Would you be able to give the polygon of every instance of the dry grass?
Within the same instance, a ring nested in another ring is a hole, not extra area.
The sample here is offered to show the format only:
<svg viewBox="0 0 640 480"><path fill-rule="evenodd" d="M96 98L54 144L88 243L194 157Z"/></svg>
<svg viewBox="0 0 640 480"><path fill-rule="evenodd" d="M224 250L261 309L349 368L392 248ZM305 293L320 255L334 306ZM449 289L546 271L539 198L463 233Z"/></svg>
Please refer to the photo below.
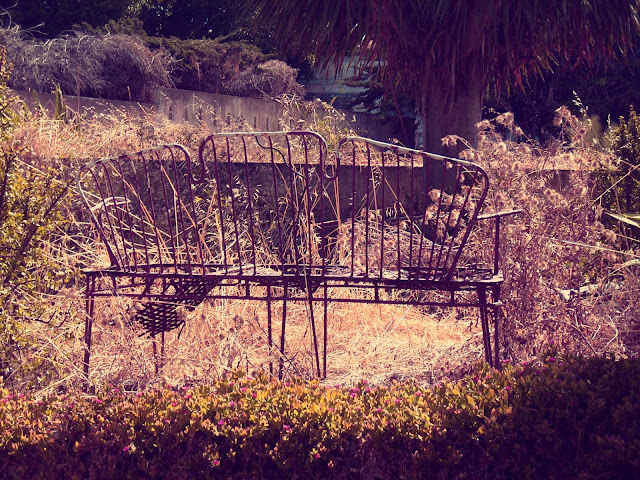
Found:
<svg viewBox="0 0 640 480"><path fill-rule="evenodd" d="M92 357L92 381L98 384L121 383L133 388L149 387L163 381L172 384L209 383L230 370L242 368L251 373L260 369L269 370L271 361L274 377L278 372L278 356L268 351L266 307L264 301L214 300L205 302L189 314L184 329L166 334L164 354L161 360L159 341L154 358L152 339L139 336L140 330L128 322L131 301L120 299L100 301L94 327ZM458 318L452 311L435 314L411 306L329 303L329 320L326 382L330 384L352 384L362 379L378 384L409 378L428 383L465 370L482 356L480 327ZM308 303L303 300L287 303L285 375L313 376L313 353L309 323ZM273 310L274 343L279 343L281 304L275 304ZM316 326L320 329L321 308L316 307ZM362 293L351 291L338 294L354 296ZM156 375L157 363L161 368Z"/></svg>
<svg viewBox="0 0 640 480"><path fill-rule="evenodd" d="M613 351L620 355L636 355L640 347L638 297L640 281L636 266L627 262L638 257L638 243L605 228L599 220L600 211L590 198L593 168L608 158L574 139L569 148L556 145L543 149L527 141L507 142L497 134L493 123L483 124L483 139L478 150L463 152L466 157L478 161L489 170L493 189L487 203L488 212L514 207L525 208L525 215L508 222L503 233L503 269L508 273L504 289L506 355L515 361L531 359L552 340L564 348L592 354ZM159 347L154 358L152 339L139 336L140 331L129 324L131 301L123 298L99 300L93 337L91 380L96 384L122 384L131 388L145 388L165 381L174 384L212 381L227 370L240 367L252 372L279 360L268 352L266 337L266 311L264 303L219 300L206 302L189 314L183 331L167 333L161 361ZM374 383L387 383L394 379L415 378L427 384L466 372L471 364L482 358L481 332L474 312L395 306L333 303L329 304L328 384L350 384L364 378ZM88 159L119 154L167 142L184 143L191 151L208 132L204 128L163 122L151 117L130 118L126 112L116 111L67 124L34 114L25 120L16 134L20 143L29 146L25 160L35 167L42 162L63 162L72 174L78 164ZM50 376L35 382L43 392L80 385L84 318L83 282L79 274L66 288L48 296L23 300L46 306L47 317L33 318L25 324L35 348L25 352L24 364L38 356L51 368L37 367L31 375ZM76 198L65 204L71 221L43 248L65 270L102 262L106 257ZM312 360L307 303L303 301L288 304L286 373L311 376ZM559 162L574 169L565 186L556 186L548 167ZM490 224L479 231L470 247L486 259ZM587 284L595 286L592 294L563 299L558 289L575 289ZM343 123L322 116L320 128L330 128L330 135L338 136ZM502 118L503 125L515 131L512 121ZM273 317L278 320L281 306L275 305ZM320 309L315 313L319 329L322 317ZM361 295L343 290L335 295ZM275 321L274 332L279 332L279 321Z"/></svg>

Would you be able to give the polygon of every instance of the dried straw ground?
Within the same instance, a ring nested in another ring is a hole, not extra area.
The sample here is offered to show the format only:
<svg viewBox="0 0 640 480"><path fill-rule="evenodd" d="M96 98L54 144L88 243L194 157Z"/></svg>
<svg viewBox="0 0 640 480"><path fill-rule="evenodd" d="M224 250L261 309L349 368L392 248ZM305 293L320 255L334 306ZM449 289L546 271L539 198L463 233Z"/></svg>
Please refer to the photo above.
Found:
<svg viewBox="0 0 640 480"><path fill-rule="evenodd" d="M131 303L128 299L109 299L100 301L93 337L92 364L92 381L98 384L117 383L136 389L164 382L176 385L211 382L227 371L240 368L252 373L260 369L269 370L271 361L275 377L278 372L278 356L268 350L265 302L232 300L209 300L188 314L184 329L166 334L164 354L161 358L159 341L154 357L152 340L148 337L139 337L140 329L127 321ZM377 384L410 378L425 383L431 383L455 371L464 370L482 357L481 330L475 321L463 320L452 311L430 312L411 306L333 303L329 304L329 315L326 384L352 384L364 379ZM311 377L313 373L313 353L307 302L288 302L284 375ZM274 308L274 342L279 342L281 305ZM316 317L320 318L321 310L317 306ZM346 295L360 295L357 291Z"/></svg>

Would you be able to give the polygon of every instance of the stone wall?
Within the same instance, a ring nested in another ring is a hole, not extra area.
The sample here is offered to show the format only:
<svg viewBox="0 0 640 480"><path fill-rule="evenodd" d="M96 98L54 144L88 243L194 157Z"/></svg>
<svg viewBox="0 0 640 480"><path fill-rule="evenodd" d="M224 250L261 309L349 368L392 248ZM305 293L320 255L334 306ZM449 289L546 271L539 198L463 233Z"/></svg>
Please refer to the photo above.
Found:
<svg viewBox="0 0 640 480"><path fill-rule="evenodd" d="M195 123L204 121L213 132L232 126L236 130L248 130L277 131L282 128L283 106L280 102L274 101L165 88L161 88L156 91L155 103L145 104L65 95L64 100L70 111L70 117L75 114L86 115L108 113L115 108L122 109L133 115L161 115L173 121ZM413 119L403 119L404 125L399 118L385 118L367 113L343 112L352 127L359 135L382 141L397 139L404 145L410 147L414 145L414 128ZM17 91L31 109L40 105L52 115L55 110L55 98L54 94L26 91ZM288 127L294 127L292 122Z"/></svg>

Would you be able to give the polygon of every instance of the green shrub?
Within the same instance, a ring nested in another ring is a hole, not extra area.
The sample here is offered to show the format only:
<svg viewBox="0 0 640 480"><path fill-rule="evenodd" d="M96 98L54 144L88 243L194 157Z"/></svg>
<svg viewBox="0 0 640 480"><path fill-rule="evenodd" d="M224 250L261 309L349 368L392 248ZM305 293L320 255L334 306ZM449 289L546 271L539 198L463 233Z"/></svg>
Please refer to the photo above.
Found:
<svg viewBox="0 0 640 480"><path fill-rule="evenodd" d="M280 61L262 53L258 47L241 41L230 41L203 39L182 40L175 37L167 38L146 37L145 40L151 48L160 48L170 53L178 62L179 67L174 71L176 88L220 94L261 98L270 98L285 94L303 96L303 88L296 82L297 70Z"/></svg>
<svg viewBox="0 0 640 480"><path fill-rule="evenodd" d="M620 124L608 134L615 157L613 168L600 171L598 176L599 184L599 202L605 210L617 213L625 213L640 212L640 118L631 105L628 120L620 116Z"/></svg>
<svg viewBox="0 0 640 480"><path fill-rule="evenodd" d="M252 379L237 371L212 386L169 387L142 393L124 392L111 386L92 397L78 394L37 399L0 391L0 449L5 467L0 473L11 478L442 478L631 478L640 466L637 452L640 447L640 362L603 357L562 359L547 355L543 363L516 367L507 365L501 373L483 366L457 383L444 383L429 389L411 382L371 387L365 381L350 387L324 386L315 381L294 380L282 383L270 380L265 374Z"/></svg>
<svg viewBox="0 0 640 480"><path fill-rule="evenodd" d="M44 350L33 356L27 353L34 348L34 341L23 328L23 320L38 316L38 310L46 307L33 301L34 294L55 286L63 279L56 270L54 262L44 252L43 245L62 220L59 207L68 190L68 183L61 180L61 171L55 166L29 163L29 150L14 140L14 132L21 120L21 104L8 92L7 85L10 69L6 62L4 49L0 49L0 378L10 381L30 370L43 368Z"/></svg>

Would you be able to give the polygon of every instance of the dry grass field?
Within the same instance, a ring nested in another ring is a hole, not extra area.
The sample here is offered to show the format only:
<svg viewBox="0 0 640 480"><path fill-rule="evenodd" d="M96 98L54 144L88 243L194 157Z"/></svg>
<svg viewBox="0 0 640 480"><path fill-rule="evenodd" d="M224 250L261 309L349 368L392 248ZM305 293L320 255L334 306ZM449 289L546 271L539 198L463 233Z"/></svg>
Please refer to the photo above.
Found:
<svg viewBox="0 0 640 480"><path fill-rule="evenodd" d="M609 168L613 157L602 148L585 141L589 124L559 109L559 125L563 129L557 142L543 148L521 136L510 114L480 124L481 141L477 149L465 149L461 156L481 163L490 174L491 190L486 206L488 212L517 207L526 210L523 216L509 221L503 233L503 269L506 273L503 337L504 357L512 361L531 360L551 342L563 349L590 354L612 352L622 356L636 356L640 346L638 251L637 241L615 226L605 227L594 184L598 169ZM188 313L184 329L166 335L163 351L128 322L133 307L129 299L117 298L98 301L93 338L91 381L94 385L117 384L136 390L166 383L175 385L212 382L225 372L239 367L251 372L277 365L279 359L268 352L266 337L266 308L259 302L210 300ZM427 385L465 373L482 357L482 336L475 312L402 306L347 304L329 303L327 384L353 384L364 378L378 385L412 377ZM22 295L19 288L5 300L20 306L19 330L25 346L11 351L3 381L14 388L46 393L78 387L82 381L84 310L82 268L104 262L107 258L72 189L62 204L63 217L40 251L47 260L47 268L66 272L65 280L54 289ZM151 116L132 118L116 110L111 113L65 121L51 120L36 112L25 114L14 131L14 143L22 146L21 168L45 170L55 164L58 181L73 178L79 165L89 160L134 151L164 143L182 143L194 152L208 129L172 123ZM309 376L312 371L308 305L303 301L288 304L286 375ZM331 144L346 128L338 115L312 115L301 127L320 132ZM478 258L488 260L491 225L479 227L469 247ZM584 295L561 294L589 286ZM361 295L357 292L342 291L336 295ZM275 305L274 318L278 319L280 305ZM463 141L451 136L446 142ZM561 179L558 170L568 170Z"/></svg>

